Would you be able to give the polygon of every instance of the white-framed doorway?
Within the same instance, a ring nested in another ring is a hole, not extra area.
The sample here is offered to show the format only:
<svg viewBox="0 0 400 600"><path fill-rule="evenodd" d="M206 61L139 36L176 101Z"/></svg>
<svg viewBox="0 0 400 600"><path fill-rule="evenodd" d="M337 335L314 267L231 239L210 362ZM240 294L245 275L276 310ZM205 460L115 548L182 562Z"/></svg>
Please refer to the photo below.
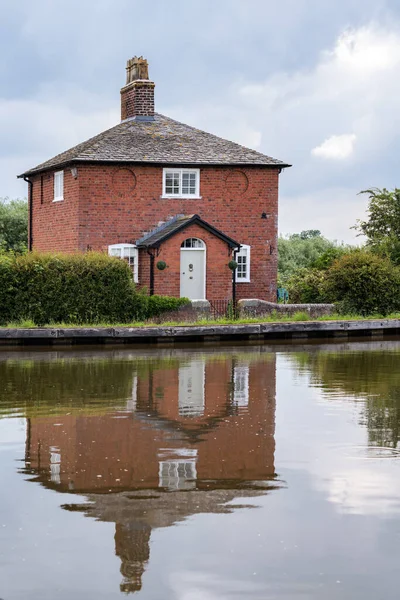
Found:
<svg viewBox="0 0 400 600"><path fill-rule="evenodd" d="M188 238L181 243L180 258L180 296L189 298L191 300L206 299L206 246L203 240L196 238Z"/></svg>

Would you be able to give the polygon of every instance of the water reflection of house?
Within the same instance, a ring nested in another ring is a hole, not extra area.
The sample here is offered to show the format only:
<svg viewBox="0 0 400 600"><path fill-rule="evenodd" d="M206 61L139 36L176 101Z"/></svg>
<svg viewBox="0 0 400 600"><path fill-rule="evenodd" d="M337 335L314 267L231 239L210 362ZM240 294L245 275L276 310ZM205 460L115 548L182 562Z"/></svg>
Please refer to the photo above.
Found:
<svg viewBox="0 0 400 600"><path fill-rule="evenodd" d="M140 590L142 574L149 556L150 531L155 527L167 526L194 513L226 511L226 502L236 497L260 492L274 476L275 358L266 353L250 354L244 352L240 355L225 356L198 354L192 359L158 364L143 373L137 372L133 379L132 396L127 402L126 410L97 415L73 414L29 419L27 449L28 471L35 473L42 484L60 491L86 494L91 503L81 509L98 519L116 522L115 545L117 554L121 559L122 591Z"/></svg>

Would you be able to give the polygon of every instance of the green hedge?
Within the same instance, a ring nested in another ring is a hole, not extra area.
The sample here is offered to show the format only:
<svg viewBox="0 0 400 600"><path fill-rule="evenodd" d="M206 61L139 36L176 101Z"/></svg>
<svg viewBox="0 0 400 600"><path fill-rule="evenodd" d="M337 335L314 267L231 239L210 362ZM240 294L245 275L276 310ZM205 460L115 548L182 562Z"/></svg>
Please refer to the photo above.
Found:
<svg viewBox="0 0 400 600"><path fill-rule="evenodd" d="M102 253L91 252L84 254L49 254L31 253L20 256L0 255L0 324L4 325L12 321L31 320L38 325L57 323L120 323L146 319L165 311L175 310L186 300L166 297L148 297L142 292L136 290L132 278L132 274L126 262Z"/></svg>
<svg viewBox="0 0 400 600"><path fill-rule="evenodd" d="M327 271L323 288L328 301L336 302L340 311L346 313L352 312L363 315L380 314L384 315L400 310L400 269L387 258L383 258L371 252L362 249L340 257L335 261Z"/></svg>
<svg viewBox="0 0 400 600"><path fill-rule="evenodd" d="M189 303L189 300L186 298L177 298L165 296L154 295L147 297L147 318L155 317L160 315L165 312L172 312L176 311L181 307Z"/></svg>

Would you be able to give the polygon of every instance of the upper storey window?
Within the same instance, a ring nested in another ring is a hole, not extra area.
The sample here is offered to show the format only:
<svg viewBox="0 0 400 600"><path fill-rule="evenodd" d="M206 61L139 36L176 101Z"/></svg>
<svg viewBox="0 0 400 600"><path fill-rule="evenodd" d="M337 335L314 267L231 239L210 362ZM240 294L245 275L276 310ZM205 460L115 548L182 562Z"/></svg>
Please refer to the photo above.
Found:
<svg viewBox="0 0 400 600"><path fill-rule="evenodd" d="M54 196L53 201L60 201L64 199L64 171L59 171L54 173Z"/></svg>
<svg viewBox="0 0 400 600"><path fill-rule="evenodd" d="M166 197L194 198L200 198L200 173L199 169L167 169L163 169L163 196Z"/></svg>

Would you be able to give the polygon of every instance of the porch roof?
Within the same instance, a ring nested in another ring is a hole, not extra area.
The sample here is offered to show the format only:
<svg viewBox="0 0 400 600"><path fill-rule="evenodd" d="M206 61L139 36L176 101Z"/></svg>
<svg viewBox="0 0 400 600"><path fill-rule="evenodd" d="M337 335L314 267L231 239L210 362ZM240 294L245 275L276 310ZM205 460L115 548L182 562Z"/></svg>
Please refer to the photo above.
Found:
<svg viewBox="0 0 400 600"><path fill-rule="evenodd" d="M140 248L153 248L158 247L165 241L180 231L193 224L196 224L227 243L232 248L239 248L240 244L204 220L197 214L191 215L177 215L168 221L142 237L136 241L136 245Z"/></svg>

